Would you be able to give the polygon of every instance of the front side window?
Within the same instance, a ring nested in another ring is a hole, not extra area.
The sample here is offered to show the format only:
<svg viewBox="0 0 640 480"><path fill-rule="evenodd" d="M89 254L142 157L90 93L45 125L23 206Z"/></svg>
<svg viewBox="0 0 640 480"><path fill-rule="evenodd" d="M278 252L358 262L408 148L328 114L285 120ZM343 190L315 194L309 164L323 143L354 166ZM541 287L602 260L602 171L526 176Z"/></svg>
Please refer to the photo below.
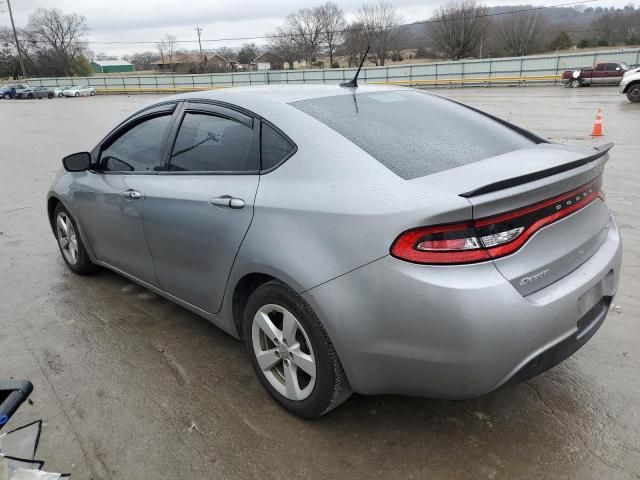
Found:
<svg viewBox="0 0 640 480"><path fill-rule="evenodd" d="M186 113L183 120L174 145L169 166L169 171L190 172L245 172L258 170L256 155L253 152L253 129L243 123L224 117L202 113Z"/></svg>
<svg viewBox="0 0 640 480"><path fill-rule="evenodd" d="M607 70L610 71L615 71L620 68L620 65L616 63L611 63L607 64Z"/></svg>
<svg viewBox="0 0 640 480"><path fill-rule="evenodd" d="M101 152L99 167L101 171L130 172L153 172L161 165L162 148L171 119L171 113L146 120L129 129Z"/></svg>

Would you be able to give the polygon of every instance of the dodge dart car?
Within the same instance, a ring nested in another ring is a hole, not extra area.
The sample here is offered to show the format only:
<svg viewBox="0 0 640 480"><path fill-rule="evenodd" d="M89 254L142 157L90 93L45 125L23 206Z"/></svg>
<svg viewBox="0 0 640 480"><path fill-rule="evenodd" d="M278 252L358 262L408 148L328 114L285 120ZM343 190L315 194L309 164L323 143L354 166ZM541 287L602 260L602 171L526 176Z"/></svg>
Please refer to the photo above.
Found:
<svg viewBox="0 0 640 480"><path fill-rule="evenodd" d="M257 377L271 396L292 413L307 418L322 415L346 400L352 391L364 394L401 394L454 399L472 398L537 374L557 364L581 347L602 324L617 286L621 260L621 242L616 224L603 198L602 179L611 144L591 149L556 144L476 109L433 94L397 87L287 85L228 89L177 95L141 109L116 126L93 150L68 156L48 195L48 217L64 260L72 271L83 275L102 265L204 317L235 337L243 339Z"/></svg>

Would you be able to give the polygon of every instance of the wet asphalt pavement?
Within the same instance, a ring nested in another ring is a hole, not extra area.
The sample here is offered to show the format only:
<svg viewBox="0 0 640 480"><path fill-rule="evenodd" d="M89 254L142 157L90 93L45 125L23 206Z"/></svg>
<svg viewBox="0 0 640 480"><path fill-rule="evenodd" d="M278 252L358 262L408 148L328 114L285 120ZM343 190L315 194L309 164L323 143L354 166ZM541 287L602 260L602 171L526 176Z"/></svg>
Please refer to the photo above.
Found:
<svg viewBox="0 0 640 480"><path fill-rule="evenodd" d="M616 215L625 243L620 288L610 315L594 338L572 358L542 376L471 401L442 401L386 396L372 397L354 396L336 411L316 421L303 421L288 415L269 398L255 378L241 344L202 319L107 270L82 278L67 271L47 222L44 197L64 154L90 149L117 121L139 106L157 99L152 96L124 96L0 102L0 378L30 379L34 384L33 405L25 404L9 424L16 426L41 417L45 423L39 454L49 469L70 471L76 479L315 478L405 478L410 479L467 478L640 479L640 255L638 186L640 182L640 104L631 105L615 88L526 87L437 91L496 114L557 141L585 145L616 142L605 176L606 199ZM594 140L588 136L598 107L603 109L605 137Z"/></svg>

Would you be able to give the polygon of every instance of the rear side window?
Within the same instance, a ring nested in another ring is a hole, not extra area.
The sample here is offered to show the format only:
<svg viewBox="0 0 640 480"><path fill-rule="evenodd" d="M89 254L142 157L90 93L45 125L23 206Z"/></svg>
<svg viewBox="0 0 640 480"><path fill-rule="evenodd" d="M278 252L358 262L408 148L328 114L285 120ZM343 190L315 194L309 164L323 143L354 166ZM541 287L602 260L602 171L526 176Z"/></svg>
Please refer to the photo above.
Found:
<svg viewBox="0 0 640 480"><path fill-rule="evenodd" d="M610 71L616 71L616 69L620 68L620 65L616 63L610 63L608 64L607 65L607 70Z"/></svg>
<svg viewBox="0 0 640 480"><path fill-rule="evenodd" d="M129 129L102 151L100 158L100 169L104 171L131 172L148 172L156 170L160 165L163 145L172 114L162 115L141 122Z"/></svg>
<svg viewBox="0 0 640 480"><path fill-rule="evenodd" d="M281 134L269 125L263 122L261 134L261 161L263 170L267 170L273 168L286 159L295 151L295 146Z"/></svg>
<svg viewBox="0 0 640 480"><path fill-rule="evenodd" d="M466 107L436 96L416 91L391 91L382 92L342 95L300 101L289 104L330 127L376 159L399 176L407 180L431 174L530 146L534 143L514 130L488 117Z"/></svg>
<svg viewBox="0 0 640 480"><path fill-rule="evenodd" d="M174 145L169 166L169 171L200 172L245 172L258 170L257 160L252 153L253 131L249 126L228 118L204 113L187 113L184 117Z"/></svg>

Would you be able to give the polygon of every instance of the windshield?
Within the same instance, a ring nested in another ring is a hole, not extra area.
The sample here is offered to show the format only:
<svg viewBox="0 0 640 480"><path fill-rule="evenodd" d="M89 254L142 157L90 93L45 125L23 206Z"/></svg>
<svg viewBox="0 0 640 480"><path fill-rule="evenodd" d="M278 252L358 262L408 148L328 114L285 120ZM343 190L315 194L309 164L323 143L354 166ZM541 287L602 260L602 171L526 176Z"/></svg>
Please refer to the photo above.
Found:
<svg viewBox="0 0 640 480"><path fill-rule="evenodd" d="M325 97L295 102L289 104L330 127L369 154L402 178L412 179L463 165L532 145L532 141L511 129L491 119L468 108L437 96L415 91L389 91Z"/></svg>

